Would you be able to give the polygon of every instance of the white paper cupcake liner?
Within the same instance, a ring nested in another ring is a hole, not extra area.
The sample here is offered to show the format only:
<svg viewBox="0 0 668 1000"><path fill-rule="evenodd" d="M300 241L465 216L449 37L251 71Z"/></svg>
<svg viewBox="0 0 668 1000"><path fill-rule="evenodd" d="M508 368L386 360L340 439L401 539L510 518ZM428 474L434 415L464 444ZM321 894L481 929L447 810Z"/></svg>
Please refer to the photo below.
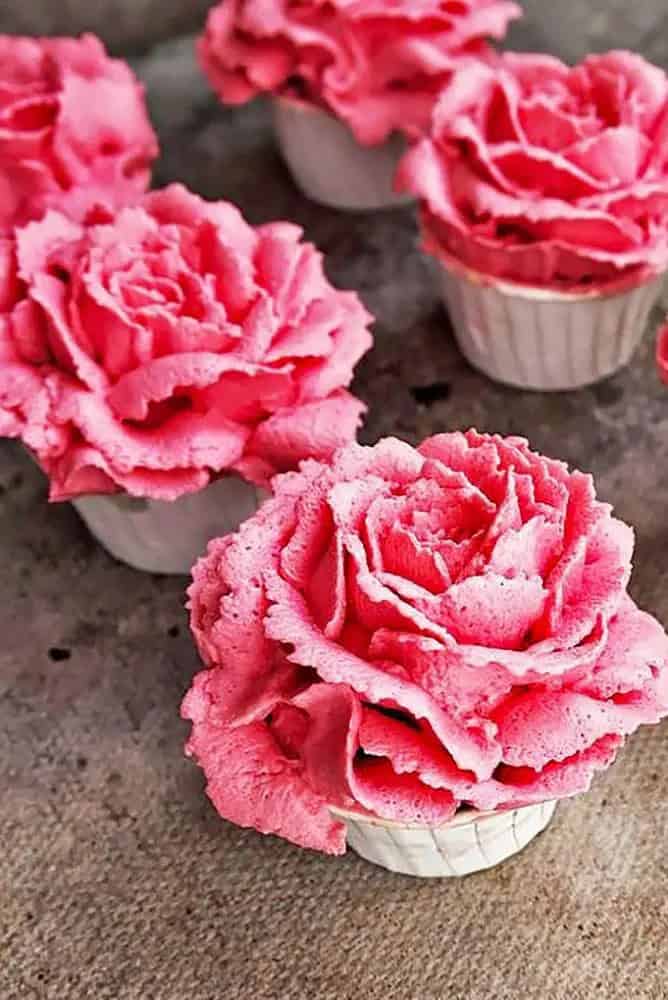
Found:
<svg viewBox="0 0 668 1000"><path fill-rule="evenodd" d="M276 98L273 102L274 126L283 157L300 189L311 200L330 207L352 211L374 210L410 203L413 197L394 192L393 183L398 163L406 147L402 136L395 135L382 145L367 147L360 145L348 127L334 116L312 105L289 98Z"/></svg>
<svg viewBox="0 0 668 1000"><path fill-rule="evenodd" d="M355 852L368 861L396 873L426 878L435 877L461 877L496 866L522 850L547 827L555 812L556 801L547 802L507 811L482 813L471 810L458 813L449 823L433 828L404 825L345 810L332 809L333 814L347 823L347 843Z"/></svg>
<svg viewBox="0 0 668 1000"><path fill-rule="evenodd" d="M220 479L197 493L185 495L172 502L132 498L125 494L84 496L74 500L73 504L93 535L111 555L134 568L149 572L167 574L188 574L197 559L203 554L210 539L233 532L246 518L253 514L267 495L239 477L232 475Z"/></svg>
<svg viewBox="0 0 668 1000"><path fill-rule="evenodd" d="M522 286L490 278L468 270L455 262L443 260L436 263L436 273L460 349L470 363L492 379L519 388L547 391L575 389L594 383L615 373L629 362L645 333L651 311L659 300L665 276L653 277L635 285L578 295Z"/></svg>

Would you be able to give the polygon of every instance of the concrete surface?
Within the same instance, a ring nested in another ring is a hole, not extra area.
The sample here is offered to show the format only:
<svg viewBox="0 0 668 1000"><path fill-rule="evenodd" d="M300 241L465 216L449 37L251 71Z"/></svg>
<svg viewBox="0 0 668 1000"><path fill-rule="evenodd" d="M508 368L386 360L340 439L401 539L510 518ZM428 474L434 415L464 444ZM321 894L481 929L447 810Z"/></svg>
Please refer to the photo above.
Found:
<svg viewBox="0 0 668 1000"><path fill-rule="evenodd" d="M668 729L642 732L588 795L560 807L552 827L521 856L492 872L449 883L420 883L378 871L350 854L340 861L323 858L222 823L202 795L202 775L180 755L185 732L177 707L196 665L183 610L185 580L151 577L117 565L94 544L70 506L47 506L40 474L15 446L0 442L0 1000L519 1000L665 1000L668 981L666 863ZM596 473L601 493L637 528L637 565L632 588L638 601L668 623L668 397L652 370L652 331L629 370L589 391L548 396L508 391L473 373L457 353L428 279L410 211L351 217L314 207L299 197L274 151L262 106L232 112L219 109L194 70L189 42L162 45L140 63L164 146L158 181L182 179L206 196L232 198L254 222L281 217L296 219L327 255L332 280L359 290L378 318L376 349L362 364L356 389L372 407L364 439L394 433L415 441L437 430L473 425L482 430L529 433L534 446Z"/></svg>
<svg viewBox="0 0 668 1000"><path fill-rule="evenodd" d="M525 11L525 18L513 27L509 44L550 51L569 61L576 61L593 51L605 51L612 48L625 48L641 52L659 64L668 65L668 9L664 0L636 0L635 4L626 0L523 0L519 0Z"/></svg>

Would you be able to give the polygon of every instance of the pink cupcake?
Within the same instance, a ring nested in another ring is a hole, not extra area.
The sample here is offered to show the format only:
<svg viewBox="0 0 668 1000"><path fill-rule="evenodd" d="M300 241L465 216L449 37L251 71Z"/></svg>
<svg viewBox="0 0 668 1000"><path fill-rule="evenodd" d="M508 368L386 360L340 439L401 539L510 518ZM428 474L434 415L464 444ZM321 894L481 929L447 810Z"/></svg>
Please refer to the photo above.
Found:
<svg viewBox="0 0 668 1000"><path fill-rule="evenodd" d="M158 152L158 144L147 115L143 91L129 67L122 61L111 59L96 37L37 39L0 35L0 232L9 233L12 227L43 216L48 209L57 209L80 222L95 207L115 209L137 200L149 186L151 165Z"/></svg>
<svg viewBox="0 0 668 1000"><path fill-rule="evenodd" d="M393 190L393 178L406 136L413 139L427 128L434 99L461 55L474 53L486 59L491 53L485 39L503 37L511 20L522 13L517 4L503 0L467 0L447 5L437 0L333 0L325 5L318 0L270 0L260 5L252 0L224 0L212 10L199 48L202 65L223 102L240 104L261 93L272 95L276 133L285 159L299 186L312 200L335 207L353 210L378 209L403 200Z"/></svg>
<svg viewBox="0 0 668 1000"><path fill-rule="evenodd" d="M254 509L273 474L295 468L302 457L325 459L354 437L365 406L346 391L356 363L370 346L369 316L354 293L335 290L324 276L321 256L294 225L278 222L253 229L230 203L209 203L174 185L96 225L82 226L54 212L16 232L16 240L0 242L0 434L23 440L49 477L51 500L71 500L108 551L135 567L160 572L187 572L210 538L233 529Z"/></svg>
<svg viewBox="0 0 668 1000"><path fill-rule="evenodd" d="M548 56L506 54L494 70L477 61L462 64L443 93L434 112L431 135L409 151L400 169L399 185L420 197L425 248L436 259L443 293L461 349L472 364L493 378L518 387L544 390L576 388L609 376L628 362L644 332L668 265L668 162L665 137L668 120L668 78L662 70L627 52L613 52L588 58L574 70Z"/></svg>
<svg viewBox="0 0 668 1000"><path fill-rule="evenodd" d="M492 437L472 431L431 437L418 450L393 438L366 449L354 444L340 451L330 466L310 461L275 482L275 496L234 535L214 541L196 567L190 594L193 632L207 669L197 675L183 705L183 715L193 723L188 749L206 773L208 794L222 817L330 854L343 854L347 842L367 859L395 871L422 876L461 876L496 864L523 848L550 821L556 800L586 791L595 773L611 765L627 734L668 714L668 637L653 618L639 610L627 593L634 533L597 499L591 478L532 452L523 439Z"/></svg>

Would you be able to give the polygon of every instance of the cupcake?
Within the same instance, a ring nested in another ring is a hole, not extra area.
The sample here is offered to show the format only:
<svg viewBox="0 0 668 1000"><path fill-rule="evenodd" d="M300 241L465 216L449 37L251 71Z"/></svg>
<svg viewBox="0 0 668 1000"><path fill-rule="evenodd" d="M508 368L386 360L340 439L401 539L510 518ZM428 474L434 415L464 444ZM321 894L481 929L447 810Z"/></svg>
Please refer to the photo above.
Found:
<svg viewBox="0 0 668 1000"><path fill-rule="evenodd" d="M238 105L261 93L272 95L276 132L282 153L299 187L310 198L325 205L352 210L378 209L403 201L393 190L393 177L407 137L413 139L428 127L433 101L461 54L492 55L485 39L503 37L510 21L522 12L516 4L502 0L464 0L453 5L436 0L355 0L333 0L325 5L319 0L273 0L259 5L252 0L223 0L210 14L199 48L201 62L212 84L224 102Z"/></svg>
<svg viewBox="0 0 668 1000"><path fill-rule="evenodd" d="M273 474L295 468L302 457L325 459L354 437L365 406L346 391L358 359L370 347L369 316L354 293L335 290L324 276L321 256L294 225L280 222L252 228L232 204L207 202L174 185L100 223L83 226L53 212L0 243L0 434L22 439L50 479L50 500L70 500L108 551L134 567L159 572L186 573L212 536L232 530L256 507Z"/></svg>
<svg viewBox="0 0 668 1000"><path fill-rule="evenodd" d="M13 227L42 217L48 209L57 209L79 222L98 206L115 209L139 199L149 186L151 165L158 152L158 144L147 115L143 91L129 67L122 61L111 59L96 37L38 39L0 35L0 233L9 234Z"/></svg>
<svg viewBox="0 0 668 1000"><path fill-rule="evenodd" d="M609 766L629 733L668 714L668 639L660 625L627 596L634 533L596 498L592 478L531 451L524 439L482 435L474 431L433 436L417 449L391 438L367 449L354 444L339 451L330 465L310 461L275 482L275 496L234 535L213 542L196 568L189 593L192 631L207 668L195 677L181 712L193 724L187 750L205 771L208 795L223 818L331 854L343 854L347 840L364 858L395 871L420 876L461 876L496 864L523 848L550 820L557 800L587 791L595 773Z"/></svg>
<svg viewBox="0 0 668 1000"><path fill-rule="evenodd" d="M492 378L511 385L538 390L574 389L607 377L628 363L644 332L668 265L668 164L664 139L668 116L668 78L664 72L631 53L615 52L590 57L574 69L548 56L506 54L495 69L469 60L457 69L434 109L431 133L407 153L399 171L399 186L419 196L425 248L436 260L440 285L461 350L471 363Z"/></svg>

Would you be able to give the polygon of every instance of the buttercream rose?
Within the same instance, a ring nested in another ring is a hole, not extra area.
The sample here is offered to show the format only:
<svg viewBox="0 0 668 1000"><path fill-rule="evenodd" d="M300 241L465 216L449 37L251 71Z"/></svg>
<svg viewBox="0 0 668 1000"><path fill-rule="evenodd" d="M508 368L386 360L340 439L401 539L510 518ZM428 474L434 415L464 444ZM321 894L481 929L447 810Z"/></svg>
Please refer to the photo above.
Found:
<svg viewBox="0 0 668 1000"><path fill-rule="evenodd" d="M80 222L97 205L115 209L139 199L149 185L151 164L158 152L157 141L147 115L142 88L127 64L109 57L100 41L90 34L79 38L37 39L2 35L0 39L0 231L8 232L12 227L43 216L47 209L57 209Z"/></svg>
<svg viewBox="0 0 668 1000"><path fill-rule="evenodd" d="M242 103L260 93L294 93L330 110L347 122L361 144L380 144L394 129L413 135L426 129L436 93L451 73L456 57L464 53L487 54L486 38L503 38L511 20L520 15L521 7L505 0L458 0L444 3L440 0L351 0L274 0L260 5L252 0L223 0L210 14L200 46L201 62L223 102Z"/></svg>
<svg viewBox="0 0 668 1000"><path fill-rule="evenodd" d="M473 432L434 436L417 450L392 438L366 449L354 444L338 453L331 468L313 462L276 481L276 496L234 535L214 542L196 567L190 592L193 632L209 669L197 675L182 710L193 726L188 749L205 770L210 798L225 819L335 854L344 850L344 828L327 807L351 808L403 823L440 824L463 803L487 811L573 795L587 789L594 773L610 764L628 733L668 713L668 638L655 620L638 609L626 592L634 535L595 495L591 478L532 452L523 439L492 437Z"/></svg>
<svg viewBox="0 0 668 1000"><path fill-rule="evenodd" d="M364 406L346 391L355 364L370 345L369 316L354 293L335 290L323 275L321 256L312 245L300 242L301 230L285 222L251 228L228 202L208 203L176 185L147 196L140 206L125 209L106 223L84 227L53 213L17 232L16 249L5 241L0 301L0 432L24 438L50 477L52 499L119 490L166 501L201 488L217 475L232 470L261 485L274 473L292 468L305 456L324 458L354 437Z"/></svg>
<svg viewBox="0 0 668 1000"><path fill-rule="evenodd" d="M484 273L532 284L564 286L601 283L638 271L661 272L668 266L668 78L662 70L628 52L614 52L589 57L574 69L549 56L506 54L493 69L473 60L461 65L446 87L434 111L431 134L407 154L400 172L400 185L420 195L428 249L435 254L445 253Z"/></svg>

